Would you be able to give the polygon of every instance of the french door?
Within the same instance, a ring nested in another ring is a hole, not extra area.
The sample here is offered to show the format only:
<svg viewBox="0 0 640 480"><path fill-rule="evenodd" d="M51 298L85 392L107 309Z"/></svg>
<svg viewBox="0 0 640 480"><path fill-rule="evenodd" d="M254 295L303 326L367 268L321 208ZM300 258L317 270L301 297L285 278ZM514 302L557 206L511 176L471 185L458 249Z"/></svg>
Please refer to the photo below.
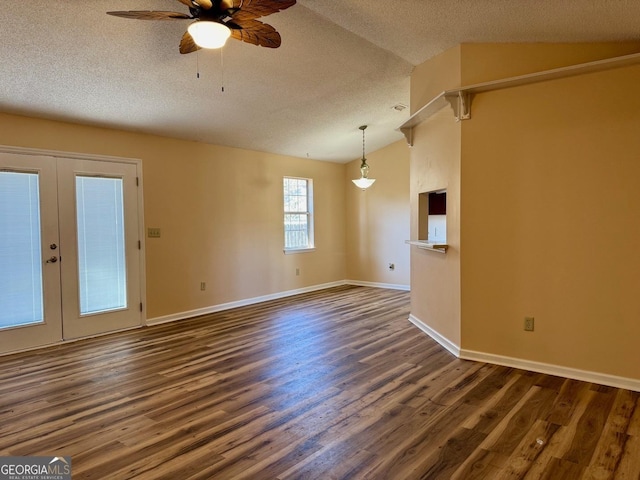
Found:
<svg viewBox="0 0 640 480"><path fill-rule="evenodd" d="M0 153L0 353L25 349L137 326L142 323L138 200L136 164L44 156Z"/></svg>

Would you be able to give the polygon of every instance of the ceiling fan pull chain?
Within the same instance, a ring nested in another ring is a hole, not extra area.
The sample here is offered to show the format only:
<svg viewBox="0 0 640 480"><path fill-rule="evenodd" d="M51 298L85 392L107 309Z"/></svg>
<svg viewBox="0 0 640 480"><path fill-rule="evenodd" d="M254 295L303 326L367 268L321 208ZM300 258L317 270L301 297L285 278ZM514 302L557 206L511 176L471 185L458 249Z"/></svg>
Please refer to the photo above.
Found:
<svg viewBox="0 0 640 480"><path fill-rule="evenodd" d="M221 92L224 93L224 69L223 52L224 48L221 48L220 51L221 71Z"/></svg>
<svg viewBox="0 0 640 480"><path fill-rule="evenodd" d="M199 50L196 50L196 63L197 75L197 79L201 78L200 77L199 64Z"/></svg>

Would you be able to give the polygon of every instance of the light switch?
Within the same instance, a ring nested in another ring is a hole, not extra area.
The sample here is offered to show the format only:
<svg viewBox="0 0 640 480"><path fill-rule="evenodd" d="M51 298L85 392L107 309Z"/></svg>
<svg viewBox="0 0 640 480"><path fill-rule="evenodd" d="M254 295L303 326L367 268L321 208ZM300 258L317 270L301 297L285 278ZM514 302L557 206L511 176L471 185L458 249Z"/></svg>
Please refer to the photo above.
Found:
<svg viewBox="0 0 640 480"><path fill-rule="evenodd" d="M151 238L160 238L161 236L161 229L159 228L148 228L148 237Z"/></svg>

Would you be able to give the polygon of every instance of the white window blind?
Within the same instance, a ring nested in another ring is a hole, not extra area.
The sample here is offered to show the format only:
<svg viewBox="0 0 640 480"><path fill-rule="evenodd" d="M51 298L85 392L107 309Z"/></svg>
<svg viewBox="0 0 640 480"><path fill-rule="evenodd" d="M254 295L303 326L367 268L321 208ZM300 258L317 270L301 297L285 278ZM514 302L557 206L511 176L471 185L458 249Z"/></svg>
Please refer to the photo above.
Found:
<svg viewBox="0 0 640 480"><path fill-rule="evenodd" d="M77 176L76 181L77 222L80 311L83 315L120 309L127 307L127 295L124 232L124 216L123 181L119 178L109 178Z"/></svg>
<svg viewBox="0 0 640 480"><path fill-rule="evenodd" d="M40 221L39 176L34 173L0 172L0 328L40 323L44 320Z"/></svg>

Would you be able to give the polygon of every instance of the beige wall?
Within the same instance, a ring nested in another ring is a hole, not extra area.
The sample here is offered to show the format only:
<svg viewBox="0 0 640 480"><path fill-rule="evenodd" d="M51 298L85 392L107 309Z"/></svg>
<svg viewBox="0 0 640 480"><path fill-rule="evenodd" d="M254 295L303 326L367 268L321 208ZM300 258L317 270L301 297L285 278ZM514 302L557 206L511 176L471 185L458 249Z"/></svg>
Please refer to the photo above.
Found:
<svg viewBox="0 0 640 480"><path fill-rule="evenodd" d="M424 63L415 67L411 75L410 90L410 111L412 115L443 91L461 86L461 45L450 49L436 56Z"/></svg>
<svg viewBox="0 0 640 480"><path fill-rule="evenodd" d="M609 374L640 379L640 351L636 342L640 336L640 256L637 251L640 239L640 96L627 94L640 84L640 67L631 67L480 95L474 102L473 120L463 124L462 183L462 233L463 253L462 276L462 348ZM523 332L523 317L535 316L535 333Z"/></svg>
<svg viewBox="0 0 640 480"><path fill-rule="evenodd" d="M411 245L411 313L415 317L455 344L460 345L460 153L461 137L460 124L453 121L452 112L448 108L442 110L419 126L414 131L414 145L411 150L411 240L418 240L418 195L421 193L447 189L447 242L449 248L446 254L422 249Z"/></svg>
<svg viewBox="0 0 640 480"><path fill-rule="evenodd" d="M515 43L501 44L463 44L455 49L451 49L449 56L459 56L460 66L455 71L460 73L460 84L465 86L527 74L634 53L640 52L640 42L633 43L591 43L569 44L538 43L522 44ZM443 88L448 89L457 87L457 84Z"/></svg>
<svg viewBox="0 0 640 480"><path fill-rule="evenodd" d="M411 222L411 240L418 240L418 194L447 188L447 242L450 246L446 255L411 246L411 314L454 344L460 345L460 249L459 240L460 202L460 157L461 135L460 125L453 120L452 111L448 106L413 130L413 146L410 150L411 174L410 186ZM411 79L411 112L415 113L434 97L446 90L460 86L461 66L461 46L456 46L414 68Z"/></svg>
<svg viewBox="0 0 640 480"><path fill-rule="evenodd" d="M419 295L432 287L433 275L412 273L412 313L464 350L640 380L640 350L636 346L640 333L640 304L636 298L640 287L640 255L636 254L640 239L640 134L640 96L632 94L640 81L640 65L475 95L472 107L472 119L461 123L459 162L460 202L460 334L448 322L448 312L434 319L429 310L449 309L451 297ZM608 45L463 45L460 49L462 85L635 52L640 49L628 44ZM457 139L449 130L456 124L448 107L416 129L411 157L412 206L421 182L429 182L434 175L416 171L413 163L443 162L453 166ZM524 316L535 316L535 332L523 332ZM429 65L423 65L416 80L421 81ZM417 261L415 248L412 252L412 270ZM445 159L448 144L452 160Z"/></svg>
<svg viewBox="0 0 640 480"><path fill-rule="evenodd" d="M146 227L161 227L163 237L146 239L147 318L153 318L345 279L346 275L345 188L345 165L314 161L126 132L0 114L0 144L17 146L143 159ZM314 179L316 250L311 253L284 255L282 224L282 179L285 175L305 177ZM202 281L207 282L207 291L201 292L199 288ZM301 275L294 275L297 267Z"/></svg>
<svg viewBox="0 0 640 480"><path fill-rule="evenodd" d="M376 183L367 190L361 191L350 181L359 177L361 160L354 160L347 165L345 176L347 241L347 279L352 280L410 287L409 248L404 242L410 238L409 224L410 220L409 201L409 148L405 140L401 140L376 152L367 153L367 162L370 167L370 177L376 179ZM389 263L395 264L395 270L388 270Z"/></svg>

